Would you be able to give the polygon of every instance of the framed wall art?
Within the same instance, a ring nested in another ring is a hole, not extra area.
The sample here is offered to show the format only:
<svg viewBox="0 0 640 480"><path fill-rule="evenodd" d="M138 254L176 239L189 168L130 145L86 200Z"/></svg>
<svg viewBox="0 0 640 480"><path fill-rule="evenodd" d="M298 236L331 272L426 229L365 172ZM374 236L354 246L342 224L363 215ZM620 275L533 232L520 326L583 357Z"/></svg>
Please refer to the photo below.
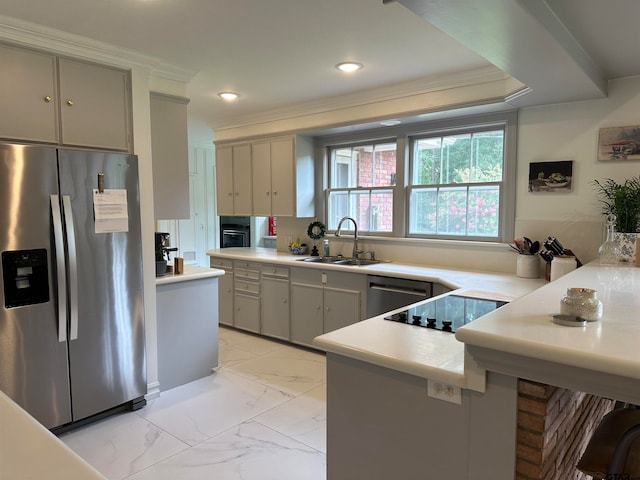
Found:
<svg viewBox="0 0 640 480"><path fill-rule="evenodd" d="M567 161L531 162L529 166L529 192L535 192L564 193L573 191L573 160Z"/></svg>
<svg viewBox="0 0 640 480"><path fill-rule="evenodd" d="M597 157L598 161L636 160L640 160L640 126L626 126L624 127L616 127L602 128L599 130L598 147L598 153Z"/></svg>

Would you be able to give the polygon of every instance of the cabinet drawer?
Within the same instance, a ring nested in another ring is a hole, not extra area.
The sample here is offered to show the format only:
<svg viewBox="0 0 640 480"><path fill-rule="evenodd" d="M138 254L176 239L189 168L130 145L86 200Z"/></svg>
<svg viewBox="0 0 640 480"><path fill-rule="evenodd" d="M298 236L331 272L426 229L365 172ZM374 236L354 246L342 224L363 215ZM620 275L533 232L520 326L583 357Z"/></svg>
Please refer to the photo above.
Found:
<svg viewBox="0 0 640 480"><path fill-rule="evenodd" d="M289 268L276 265L261 265L261 273L263 277L267 277L285 279L289 279Z"/></svg>
<svg viewBox="0 0 640 480"><path fill-rule="evenodd" d="M235 283L235 292L237 293L249 295L259 295L260 291L260 287L259 283L242 281L236 276Z"/></svg>
<svg viewBox="0 0 640 480"><path fill-rule="evenodd" d="M229 259L220 258L214 257L210 257L210 267L212 268L225 269L233 269L233 260Z"/></svg>
<svg viewBox="0 0 640 480"><path fill-rule="evenodd" d="M260 274L259 270L249 270L235 267L234 269L235 277L240 280L243 280L249 282L259 282Z"/></svg>

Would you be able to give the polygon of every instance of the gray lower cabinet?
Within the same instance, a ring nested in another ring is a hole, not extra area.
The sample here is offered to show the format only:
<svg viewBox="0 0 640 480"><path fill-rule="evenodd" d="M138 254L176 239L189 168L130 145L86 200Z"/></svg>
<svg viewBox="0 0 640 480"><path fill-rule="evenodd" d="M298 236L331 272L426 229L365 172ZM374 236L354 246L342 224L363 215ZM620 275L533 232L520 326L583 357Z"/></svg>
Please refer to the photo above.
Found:
<svg viewBox="0 0 640 480"><path fill-rule="evenodd" d="M225 270L225 275L218 277L218 283L219 287L218 296L219 300L218 305L219 323L228 326L233 326L234 322L234 283L233 260L224 258L214 257L210 257L210 267Z"/></svg>
<svg viewBox="0 0 640 480"><path fill-rule="evenodd" d="M289 269L285 267L264 264L261 268L261 328L260 333L267 336L278 338L284 340L290 340L290 304L289 281Z"/></svg>
<svg viewBox="0 0 640 480"><path fill-rule="evenodd" d="M234 327L246 330L256 333L260 333L260 265L255 263L242 261L234 261Z"/></svg>
<svg viewBox="0 0 640 480"><path fill-rule="evenodd" d="M219 323L252 332L302 345L313 347L313 339L317 336L357 322L366 317L367 274L299 267L288 267L280 265L237 260L213 256L209 259L211 268L225 269L225 275L219 277Z"/></svg>
<svg viewBox="0 0 640 480"><path fill-rule="evenodd" d="M314 337L323 334L323 287L314 285L294 282L292 280L291 287L291 341L295 343L311 346Z"/></svg>
<svg viewBox="0 0 640 480"><path fill-rule="evenodd" d="M366 283L366 275L315 269L291 268L291 342L313 347L313 338L324 333L355 323L363 319L366 311L364 307Z"/></svg>

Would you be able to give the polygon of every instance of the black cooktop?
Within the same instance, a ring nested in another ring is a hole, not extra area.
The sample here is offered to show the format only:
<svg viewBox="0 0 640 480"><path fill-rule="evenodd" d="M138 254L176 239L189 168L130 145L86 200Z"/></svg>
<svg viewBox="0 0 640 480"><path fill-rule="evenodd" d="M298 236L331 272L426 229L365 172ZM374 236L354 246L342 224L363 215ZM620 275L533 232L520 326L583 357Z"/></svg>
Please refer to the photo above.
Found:
<svg viewBox="0 0 640 480"><path fill-rule="evenodd" d="M428 328L451 332L455 332L460 327L508 303L505 301L470 297L453 294L433 300L428 300L404 311L383 317L387 320Z"/></svg>

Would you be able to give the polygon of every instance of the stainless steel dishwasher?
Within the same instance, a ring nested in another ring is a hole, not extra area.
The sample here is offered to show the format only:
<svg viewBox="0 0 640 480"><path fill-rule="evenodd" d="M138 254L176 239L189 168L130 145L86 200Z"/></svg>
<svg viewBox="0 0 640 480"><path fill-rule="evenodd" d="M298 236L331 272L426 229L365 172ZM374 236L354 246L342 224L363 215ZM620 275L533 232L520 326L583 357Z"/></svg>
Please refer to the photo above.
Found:
<svg viewBox="0 0 640 480"><path fill-rule="evenodd" d="M433 283L429 281L425 281L372 275L368 275L367 306L367 318L379 315L432 297L433 295Z"/></svg>

